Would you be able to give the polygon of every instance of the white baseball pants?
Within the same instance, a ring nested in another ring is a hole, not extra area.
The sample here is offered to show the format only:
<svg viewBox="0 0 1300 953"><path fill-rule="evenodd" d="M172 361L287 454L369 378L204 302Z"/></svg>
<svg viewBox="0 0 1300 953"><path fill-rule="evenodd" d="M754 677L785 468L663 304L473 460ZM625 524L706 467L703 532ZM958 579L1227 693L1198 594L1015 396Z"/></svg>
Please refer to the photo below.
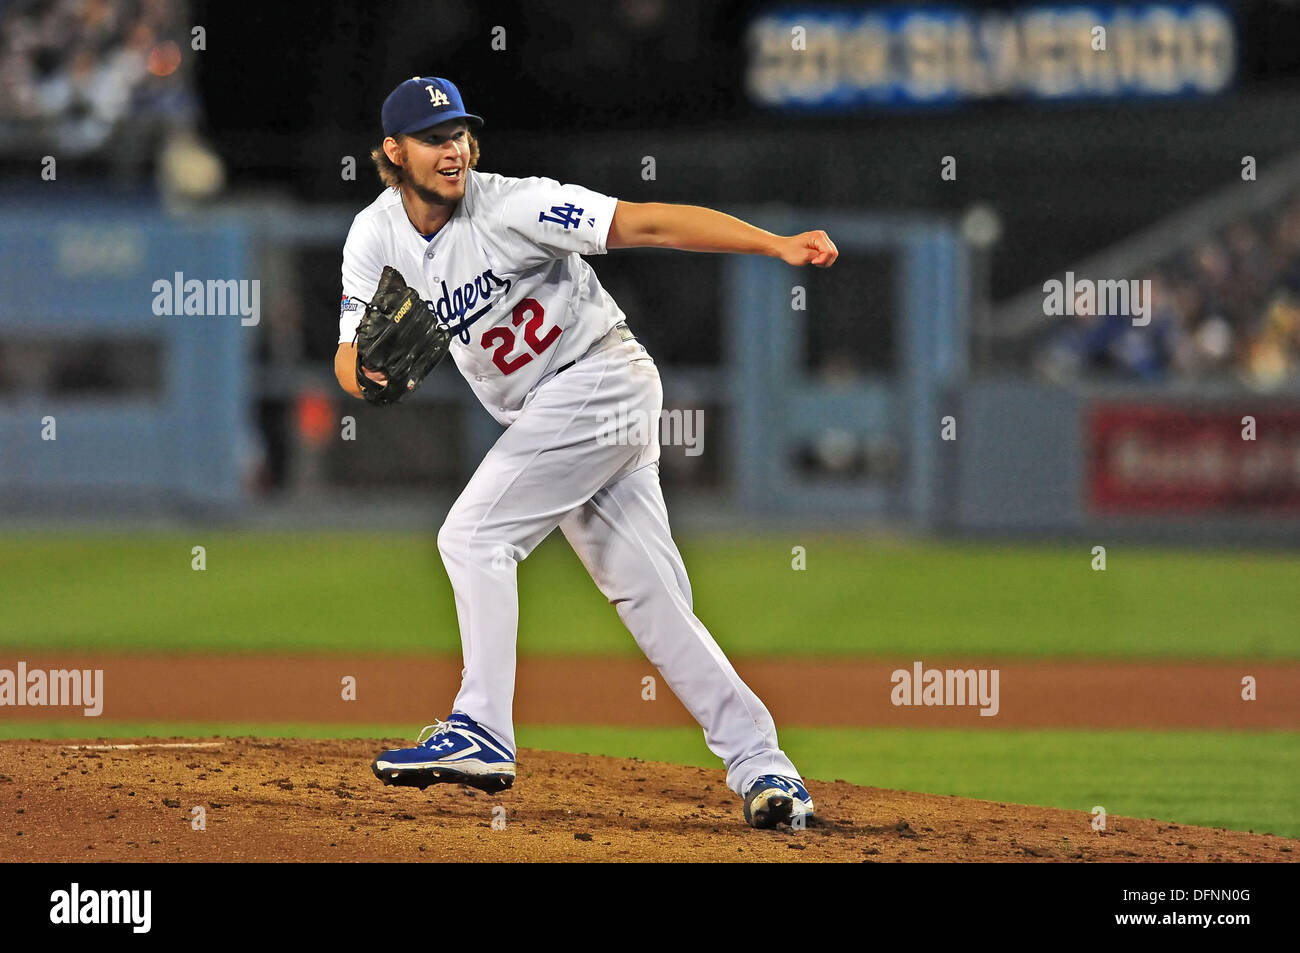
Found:
<svg viewBox="0 0 1300 953"><path fill-rule="evenodd" d="M453 710L467 714L515 751L513 719L518 618L517 565L558 525L651 664L704 730L707 746L726 764L728 788L742 795L759 775L801 776L779 746L772 717L757 696L747 687L695 613L689 579L671 533L659 481L658 432L663 393L656 365L640 343L613 335L571 367L533 390L520 414L489 451L445 519L437 543L454 590L464 659L463 680Z"/></svg>

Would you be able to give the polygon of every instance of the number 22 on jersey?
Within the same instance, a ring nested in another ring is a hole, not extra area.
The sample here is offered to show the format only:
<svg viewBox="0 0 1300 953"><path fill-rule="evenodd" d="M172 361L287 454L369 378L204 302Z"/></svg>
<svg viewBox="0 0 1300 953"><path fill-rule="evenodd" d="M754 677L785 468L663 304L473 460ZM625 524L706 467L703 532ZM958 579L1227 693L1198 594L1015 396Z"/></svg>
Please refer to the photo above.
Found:
<svg viewBox="0 0 1300 953"><path fill-rule="evenodd" d="M539 334L546 314L538 301L532 298L524 298L512 310L512 323L516 328L523 324L523 336L525 344L532 350L531 354L524 350L514 357L510 357L516 342L516 333L510 329L502 326L491 328L482 335L480 344L485 348L491 349L496 345L491 359L504 375L508 375L531 361L534 355L539 355L552 345L563 331L557 324L552 326L543 334Z"/></svg>

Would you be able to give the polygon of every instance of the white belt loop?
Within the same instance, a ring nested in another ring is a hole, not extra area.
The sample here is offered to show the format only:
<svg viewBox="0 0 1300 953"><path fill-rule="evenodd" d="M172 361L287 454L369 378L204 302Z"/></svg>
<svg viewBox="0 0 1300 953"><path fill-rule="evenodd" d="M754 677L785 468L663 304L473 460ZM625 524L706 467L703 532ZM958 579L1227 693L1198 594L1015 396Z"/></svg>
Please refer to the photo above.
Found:
<svg viewBox="0 0 1300 953"><path fill-rule="evenodd" d="M598 339L576 360L580 361L615 344L635 339L625 322L620 322Z"/></svg>

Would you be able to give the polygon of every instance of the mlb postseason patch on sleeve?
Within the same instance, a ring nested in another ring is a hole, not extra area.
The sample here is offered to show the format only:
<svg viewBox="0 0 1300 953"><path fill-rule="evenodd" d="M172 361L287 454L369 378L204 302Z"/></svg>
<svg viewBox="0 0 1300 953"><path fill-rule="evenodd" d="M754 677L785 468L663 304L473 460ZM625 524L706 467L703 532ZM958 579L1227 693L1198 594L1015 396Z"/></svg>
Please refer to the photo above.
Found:
<svg viewBox="0 0 1300 953"><path fill-rule="evenodd" d="M346 295L342 295L341 302L340 317L344 317L347 313L356 311L360 305L358 301Z"/></svg>

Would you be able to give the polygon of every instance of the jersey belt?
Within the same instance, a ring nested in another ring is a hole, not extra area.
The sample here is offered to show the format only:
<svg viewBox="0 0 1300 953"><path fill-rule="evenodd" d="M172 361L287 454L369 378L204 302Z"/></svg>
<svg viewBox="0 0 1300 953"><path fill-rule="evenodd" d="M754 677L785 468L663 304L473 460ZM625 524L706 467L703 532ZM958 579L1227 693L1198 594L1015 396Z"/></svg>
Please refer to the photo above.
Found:
<svg viewBox="0 0 1300 953"><path fill-rule="evenodd" d="M598 343L603 343L606 339L616 332L622 341L630 341L635 339L626 322L618 322ZM561 373L574 366L578 359L570 361L563 365L555 371L552 377L557 376ZM597 348L594 344L583 356L591 352Z"/></svg>

